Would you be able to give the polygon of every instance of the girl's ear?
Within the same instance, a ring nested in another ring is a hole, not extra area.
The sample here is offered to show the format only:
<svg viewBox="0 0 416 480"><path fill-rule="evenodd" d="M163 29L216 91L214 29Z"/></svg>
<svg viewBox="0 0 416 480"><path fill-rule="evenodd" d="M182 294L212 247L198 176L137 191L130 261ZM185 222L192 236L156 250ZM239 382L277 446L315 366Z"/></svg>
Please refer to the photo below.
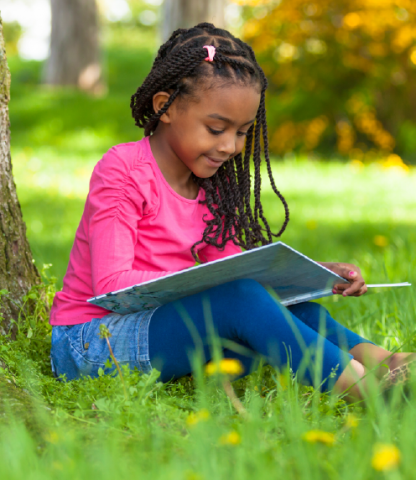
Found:
<svg viewBox="0 0 416 480"><path fill-rule="evenodd" d="M161 109L162 109L165 104L169 99L170 97L170 93L162 91L157 93L153 96L153 108L156 113ZM171 123L171 119L169 113L169 108L168 111L161 116L159 120L166 124L167 124Z"/></svg>

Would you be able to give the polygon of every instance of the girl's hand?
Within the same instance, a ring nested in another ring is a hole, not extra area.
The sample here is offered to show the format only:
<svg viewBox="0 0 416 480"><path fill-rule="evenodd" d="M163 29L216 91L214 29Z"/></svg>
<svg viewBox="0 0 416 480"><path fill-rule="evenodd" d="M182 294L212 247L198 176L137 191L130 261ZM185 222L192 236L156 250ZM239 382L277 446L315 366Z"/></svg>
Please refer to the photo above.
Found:
<svg viewBox="0 0 416 480"><path fill-rule="evenodd" d="M337 284L333 286L333 294L341 294L344 296L360 296L367 292L367 287L361 273L360 268L352 264L345 263L325 262L317 262L321 265L327 268L350 282L350 285L342 284Z"/></svg>

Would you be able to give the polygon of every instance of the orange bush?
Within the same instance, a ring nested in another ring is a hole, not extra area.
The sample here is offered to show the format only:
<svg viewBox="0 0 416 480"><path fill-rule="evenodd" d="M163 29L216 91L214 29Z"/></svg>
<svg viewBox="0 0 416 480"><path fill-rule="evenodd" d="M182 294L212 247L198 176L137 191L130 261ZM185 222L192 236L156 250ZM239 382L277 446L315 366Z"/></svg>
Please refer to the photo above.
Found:
<svg viewBox="0 0 416 480"><path fill-rule="evenodd" d="M244 24L242 33L244 40L251 44L269 80L268 106L270 129L271 149L279 155L292 150L329 152L335 149L342 155L364 158L381 154L385 156L394 151L411 159L416 153L416 91L413 87L416 80L416 2L407 0L233 0L243 7Z"/></svg>

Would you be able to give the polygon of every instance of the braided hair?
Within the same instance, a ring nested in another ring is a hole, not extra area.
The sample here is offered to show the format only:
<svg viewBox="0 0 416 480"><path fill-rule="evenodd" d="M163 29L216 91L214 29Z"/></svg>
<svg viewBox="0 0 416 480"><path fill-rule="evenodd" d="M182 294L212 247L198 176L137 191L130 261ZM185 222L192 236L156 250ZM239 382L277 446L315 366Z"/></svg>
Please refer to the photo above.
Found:
<svg viewBox="0 0 416 480"><path fill-rule="evenodd" d="M132 115L137 126L143 128L146 136L151 135L156 129L160 118L168 109L177 97L191 97L196 95L196 85L200 88L209 80L232 84L237 83L258 85L260 89L260 101L255 124L250 127L247 133L244 154L240 153L224 163L211 178L200 178L192 174L193 181L205 191L205 200L200 202L206 204L213 218L204 220L206 224L202 239L193 245L191 251L194 259L199 261L196 248L199 244L204 243L223 250L226 243L230 241L248 250L258 246L272 243L272 237L280 237L289 222L289 210L286 200L276 187L272 174L268 148L268 138L265 103L265 93L267 86L267 80L261 68L257 63L252 48L226 31L208 23L201 23L192 28L175 30L167 42L161 46L149 74L137 91L131 98ZM272 189L283 204L285 212L285 219L278 233L272 233L264 214L260 199L261 181L260 171L261 159L261 141L263 141L263 152ZM173 90L168 100L157 113L153 108L153 97L157 92ZM251 182L250 171L250 159L252 155L254 166L254 209L250 203ZM204 62L208 51L202 47L207 44L216 46L216 53L213 62Z"/></svg>

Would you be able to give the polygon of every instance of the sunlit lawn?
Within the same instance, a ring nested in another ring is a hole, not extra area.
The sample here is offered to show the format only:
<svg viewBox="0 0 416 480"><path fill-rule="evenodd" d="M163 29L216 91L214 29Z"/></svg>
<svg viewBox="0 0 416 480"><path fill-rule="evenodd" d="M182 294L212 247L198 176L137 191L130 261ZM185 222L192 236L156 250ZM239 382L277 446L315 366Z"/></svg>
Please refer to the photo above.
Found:
<svg viewBox="0 0 416 480"><path fill-rule="evenodd" d="M93 382L84 381L65 386L40 373L33 361L27 360L23 346L6 352L16 363L13 370L18 383L37 395L53 411L37 410L34 414L39 432L32 436L18 426L0 433L0 478L86 478L99 474L101 478L166 478L190 480L262 478L333 479L382 478L371 466L374 443L379 442L393 443L400 448L403 458L399 472L385 478L412 478L416 464L413 455L415 415L414 400L386 407L379 398L365 408L352 408L360 419L358 427L349 427L346 405L316 394L310 402L310 391L281 383L279 377L261 376L262 371L238 385L238 392L251 414L251 420L244 422L236 415L220 388L200 382L195 396L188 380L164 390L137 385L137 378L126 378L131 385L132 404L125 404L118 379L99 379ZM30 243L38 266L48 262L61 285L75 233L83 208L92 169L104 152L114 144L139 139L141 134L130 117L129 99L150 66L153 52L152 42L146 37L138 37L138 52L133 54L131 46L123 48L122 42L107 51L109 95L96 99L70 90L52 90L36 85L41 66L10 59L13 86L11 105L13 170ZM277 186L287 199L291 212L291 221L281 240L316 260L357 263L370 283L409 281L415 283L416 203L416 170L384 169L378 164L363 166L330 158L327 162L294 158L283 161L275 160L273 169ZM385 291L357 299L327 299L323 302L341 322L387 348L416 349L414 334L415 311L414 287ZM266 214L276 232L284 216L282 208L265 181L263 200ZM311 444L301 438L303 433L316 427L335 434L336 445ZM189 412L203 407L210 411L210 418L193 426L186 422ZM238 432L235 443L223 436L232 431ZM34 344L25 339L27 348Z"/></svg>

